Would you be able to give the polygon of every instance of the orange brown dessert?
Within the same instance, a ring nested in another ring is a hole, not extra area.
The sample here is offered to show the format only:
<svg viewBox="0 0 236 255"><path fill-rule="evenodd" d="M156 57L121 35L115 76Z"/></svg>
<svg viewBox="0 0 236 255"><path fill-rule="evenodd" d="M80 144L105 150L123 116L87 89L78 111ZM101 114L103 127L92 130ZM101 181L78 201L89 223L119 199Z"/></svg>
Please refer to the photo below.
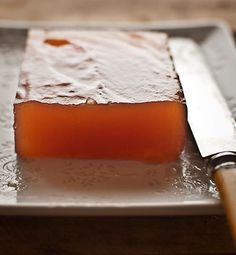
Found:
<svg viewBox="0 0 236 255"><path fill-rule="evenodd" d="M90 159L117 159L165 162L178 159L183 147L185 138L186 109L182 101L182 91L169 53L167 35L163 33L140 32L102 31L64 31L30 30L28 37L24 59L22 65L19 84L14 105L16 153L24 157L74 157Z"/></svg>

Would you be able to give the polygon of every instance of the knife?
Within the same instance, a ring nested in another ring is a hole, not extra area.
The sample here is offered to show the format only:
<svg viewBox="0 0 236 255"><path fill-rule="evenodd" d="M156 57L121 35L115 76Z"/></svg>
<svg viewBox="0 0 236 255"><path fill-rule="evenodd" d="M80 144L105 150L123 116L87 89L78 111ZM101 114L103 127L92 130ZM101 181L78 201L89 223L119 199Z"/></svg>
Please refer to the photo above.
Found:
<svg viewBox="0 0 236 255"><path fill-rule="evenodd" d="M183 89L187 107L187 116L190 127L202 157L207 159L209 169L210 169L215 183L219 191L229 223L235 243L236 245L236 126L235 121L225 99L222 95L213 76L210 71L199 47L193 40L181 38L170 39L170 50L173 57L175 68L179 76L180 82Z"/></svg>

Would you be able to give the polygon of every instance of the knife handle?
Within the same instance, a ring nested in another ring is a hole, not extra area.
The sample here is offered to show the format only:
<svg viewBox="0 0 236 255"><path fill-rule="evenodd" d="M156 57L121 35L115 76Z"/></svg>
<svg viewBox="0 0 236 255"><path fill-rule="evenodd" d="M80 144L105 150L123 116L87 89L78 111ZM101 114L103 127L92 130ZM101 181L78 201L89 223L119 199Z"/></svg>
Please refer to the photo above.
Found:
<svg viewBox="0 0 236 255"><path fill-rule="evenodd" d="M213 178L216 185L219 191L225 210L233 236L235 245L236 245L236 167L228 169L224 169L224 167L221 167L214 173Z"/></svg>
<svg viewBox="0 0 236 255"><path fill-rule="evenodd" d="M233 237L235 245L236 245L236 167L235 154L227 154L225 157L225 154L216 159L215 163L218 163L216 164L211 166L214 168L213 173L213 179L219 191L223 205L225 209L226 214ZM222 163L220 165L219 162L220 162Z"/></svg>

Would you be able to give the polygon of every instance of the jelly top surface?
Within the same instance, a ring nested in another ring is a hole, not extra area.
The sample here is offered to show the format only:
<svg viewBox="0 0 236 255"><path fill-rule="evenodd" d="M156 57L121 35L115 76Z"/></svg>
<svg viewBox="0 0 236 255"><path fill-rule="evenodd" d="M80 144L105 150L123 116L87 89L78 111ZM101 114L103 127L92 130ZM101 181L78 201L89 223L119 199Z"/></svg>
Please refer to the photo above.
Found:
<svg viewBox="0 0 236 255"><path fill-rule="evenodd" d="M15 103L21 103L31 101L36 101L46 103L71 104L89 104L128 103L140 103L164 101L174 101L181 102L183 98L178 78L173 65L169 51L167 35L163 33L145 32L98 31L30 30L28 36L25 54L21 68L20 79Z"/></svg>

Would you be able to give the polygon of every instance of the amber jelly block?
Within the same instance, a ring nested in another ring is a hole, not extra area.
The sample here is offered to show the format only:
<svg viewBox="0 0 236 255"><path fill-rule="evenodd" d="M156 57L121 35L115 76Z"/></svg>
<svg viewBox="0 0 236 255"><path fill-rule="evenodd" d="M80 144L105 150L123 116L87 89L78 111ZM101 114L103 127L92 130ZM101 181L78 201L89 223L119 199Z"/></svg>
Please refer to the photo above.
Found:
<svg viewBox="0 0 236 255"><path fill-rule="evenodd" d="M175 71L168 48L168 36L163 33L139 32L104 31L57 31L31 30L28 36L25 54L21 69L21 74L14 105L16 153L23 157L67 157L89 159L113 159L136 160L156 162L166 162L178 159L183 148L185 139L186 111L183 101L182 91Z"/></svg>

